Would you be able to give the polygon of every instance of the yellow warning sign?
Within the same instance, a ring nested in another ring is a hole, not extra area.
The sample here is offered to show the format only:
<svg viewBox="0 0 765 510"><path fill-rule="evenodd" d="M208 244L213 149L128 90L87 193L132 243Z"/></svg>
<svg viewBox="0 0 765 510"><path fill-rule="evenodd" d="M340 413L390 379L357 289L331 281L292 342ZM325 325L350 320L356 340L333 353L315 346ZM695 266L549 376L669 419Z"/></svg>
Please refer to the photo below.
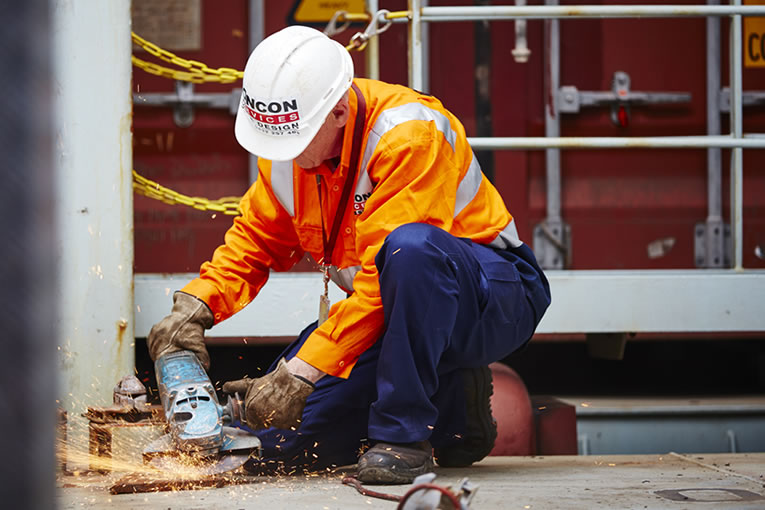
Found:
<svg viewBox="0 0 765 510"><path fill-rule="evenodd" d="M349 13L365 13L365 4L364 0L297 0L291 16L295 23L327 23L337 11L345 11Z"/></svg>
<svg viewBox="0 0 765 510"><path fill-rule="evenodd" d="M765 67L765 17L757 17L745 16L743 19L743 37L744 67ZM751 5L765 5L765 0L746 0L744 4Z"/></svg>

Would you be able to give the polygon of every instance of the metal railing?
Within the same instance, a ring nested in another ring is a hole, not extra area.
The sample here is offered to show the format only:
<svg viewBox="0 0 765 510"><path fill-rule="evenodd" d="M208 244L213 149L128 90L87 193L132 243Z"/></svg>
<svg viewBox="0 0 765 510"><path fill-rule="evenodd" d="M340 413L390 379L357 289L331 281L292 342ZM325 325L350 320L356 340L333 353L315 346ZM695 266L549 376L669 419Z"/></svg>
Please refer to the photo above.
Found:
<svg viewBox="0 0 765 510"><path fill-rule="evenodd" d="M731 133L727 136L688 136L666 137L559 137L470 138L470 144L477 149L509 149L658 148L728 148L732 149L731 166L731 216L733 247L732 267L737 271L742 271L743 201L743 148L765 148L765 138L744 134L742 119L743 92L742 87L742 16L765 16L765 5L752 5L742 6L740 0L733 0L732 5L597 5L561 6L557 5L477 6L451 6L447 7L427 6L423 0L408 0L411 17L409 31L409 86L421 90L425 82L423 61L425 49L421 27L423 23L489 20L583 18L648 18L671 17L730 17L730 88L731 92L730 119Z"/></svg>
<svg viewBox="0 0 765 510"><path fill-rule="evenodd" d="M552 25L558 18L691 17L731 17L731 80L730 104L731 132L727 135L652 137L563 137L557 136L513 138L501 137L469 138L474 149L544 149L549 152L565 149L664 148L705 149L719 152L723 148L732 150L732 219L736 241L733 269L565 271L548 271L555 301L539 325L538 333L702 332L765 331L765 317L758 311L765 296L765 271L756 269L742 270L742 149L765 149L765 138L743 134L742 121L741 16L765 16L765 6L718 5L678 6L553 6L428 7L423 0L410 0L409 41L410 86L427 91L427 27L431 22L515 19L550 19ZM208 335L226 337L253 336L293 336L315 318L315 295L321 292L322 281L319 273L274 274L257 302L213 329ZM194 274L154 275L146 274L136 278L136 335L144 336L169 308L171 299L168 290L182 287ZM367 67L375 74L379 64L378 41L372 40L367 51ZM377 12L377 0L368 1L368 11ZM560 174L547 176L557 182L559 192ZM339 289L333 299L343 299ZM548 211L557 205L548 203ZM719 120L719 109L714 116Z"/></svg>

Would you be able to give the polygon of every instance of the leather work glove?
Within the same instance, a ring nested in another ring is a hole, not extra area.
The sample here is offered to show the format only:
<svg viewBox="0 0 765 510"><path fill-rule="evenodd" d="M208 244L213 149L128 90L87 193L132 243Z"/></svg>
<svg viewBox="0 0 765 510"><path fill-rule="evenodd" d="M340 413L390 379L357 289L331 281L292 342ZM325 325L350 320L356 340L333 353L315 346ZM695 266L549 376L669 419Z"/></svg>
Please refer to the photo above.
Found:
<svg viewBox="0 0 765 510"><path fill-rule="evenodd" d="M152 360L155 360L163 355L184 350L193 351L205 369L209 369L210 363L210 358L204 343L204 330L212 327L214 320L212 312L203 301L189 294L178 291L173 294L174 305L170 314L153 326L147 339L147 343Z"/></svg>
<svg viewBox="0 0 765 510"><path fill-rule="evenodd" d="M247 426L256 430L272 427L283 429L298 428L307 397L315 390L315 385L302 377L290 373L286 365L286 361L282 357L274 371L256 379L246 378L225 383L222 388L225 393L237 393L244 395L245 419Z"/></svg>

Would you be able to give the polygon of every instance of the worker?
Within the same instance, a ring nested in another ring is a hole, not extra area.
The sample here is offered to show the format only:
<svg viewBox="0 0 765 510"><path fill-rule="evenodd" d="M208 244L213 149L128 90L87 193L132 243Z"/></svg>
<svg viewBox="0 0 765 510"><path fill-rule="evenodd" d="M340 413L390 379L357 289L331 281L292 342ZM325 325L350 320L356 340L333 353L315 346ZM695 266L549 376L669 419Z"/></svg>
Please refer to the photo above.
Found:
<svg viewBox="0 0 765 510"><path fill-rule="evenodd" d="M148 345L152 358L183 349L194 351L207 369L210 362L203 331L239 312L257 296L272 271L287 271L308 252L324 274L324 294L319 296L319 320L308 326L262 377L226 382L222 391L243 395L247 427L262 440L263 456L247 465L253 472L278 467L286 471L356 464L358 480L371 484L403 484L434 468L434 459L440 466L467 466L489 455L497 433L490 407L492 387L488 364L502 359L528 342L550 302L549 285L530 248L519 240L515 222L496 189L482 173L460 121L435 98L403 86L354 77L353 62L344 47L313 28L292 25L264 39L250 55L244 71L241 101L235 121L235 139L258 159L259 177L240 202L241 212L225 236L225 241L201 267L199 276L174 294L172 312L150 330ZM331 278L348 296L330 306L325 286Z"/></svg>

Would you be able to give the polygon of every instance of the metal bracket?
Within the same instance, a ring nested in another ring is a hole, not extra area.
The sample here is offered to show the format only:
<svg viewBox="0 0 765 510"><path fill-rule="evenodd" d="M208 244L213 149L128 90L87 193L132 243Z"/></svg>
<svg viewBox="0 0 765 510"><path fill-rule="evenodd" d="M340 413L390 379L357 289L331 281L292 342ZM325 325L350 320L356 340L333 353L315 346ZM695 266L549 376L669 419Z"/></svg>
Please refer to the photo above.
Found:
<svg viewBox="0 0 765 510"><path fill-rule="evenodd" d="M731 267L731 247L730 224L725 224L720 220L708 220L704 223L697 223L694 227L694 259L696 268L716 268Z"/></svg>
<svg viewBox="0 0 765 510"><path fill-rule="evenodd" d="M546 220L534 227L533 236L534 251L540 265L543 269L565 269L571 267L571 233L570 226L559 220L556 221Z"/></svg>
<svg viewBox="0 0 765 510"><path fill-rule="evenodd" d="M742 95L742 106L746 107L753 106L758 106L765 105L765 91L744 91ZM730 112L730 98L731 96L729 87L723 87L719 93L719 101L720 111L726 113Z"/></svg>
<svg viewBox="0 0 765 510"><path fill-rule="evenodd" d="M558 92L558 110L562 113L578 113L582 107L591 107L610 106L612 123L623 128L628 125L631 106L663 104L681 104L690 102L692 95L688 93L660 92L639 92L630 90L630 77L626 72L618 71L613 74L612 91L580 91L574 86L561 86Z"/></svg>
<svg viewBox="0 0 765 510"><path fill-rule="evenodd" d="M194 92L194 84L189 82L175 81L175 93L133 93L133 101L135 106L149 106L172 107L174 123L179 127L190 127L194 120L194 108L211 108L228 110L230 114L235 115L238 108L241 96L241 88L232 89L229 93L202 93Z"/></svg>
<svg viewBox="0 0 765 510"><path fill-rule="evenodd" d="M598 359L615 360L622 360L624 356L628 333L587 333L585 336L586 346L589 357Z"/></svg>

